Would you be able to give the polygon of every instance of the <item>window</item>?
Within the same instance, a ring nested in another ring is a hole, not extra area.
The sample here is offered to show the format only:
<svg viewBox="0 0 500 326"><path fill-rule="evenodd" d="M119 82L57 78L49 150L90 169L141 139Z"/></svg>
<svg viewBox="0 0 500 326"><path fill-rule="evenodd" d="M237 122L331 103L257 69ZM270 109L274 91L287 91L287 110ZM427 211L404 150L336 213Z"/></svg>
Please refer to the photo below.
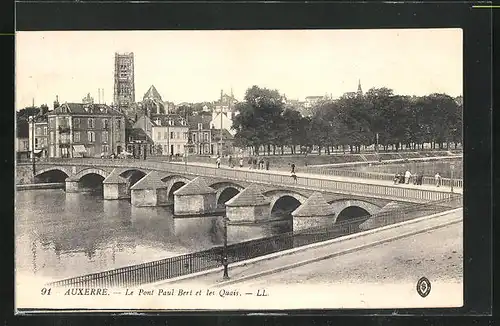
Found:
<svg viewBox="0 0 500 326"><path fill-rule="evenodd" d="M196 142L196 133L194 133L193 132L192 137L193 142Z"/></svg>
<svg viewBox="0 0 500 326"><path fill-rule="evenodd" d="M107 153L109 152L109 146L107 145L102 145L102 152Z"/></svg>
<svg viewBox="0 0 500 326"><path fill-rule="evenodd" d="M80 118L74 118L73 121L73 127L76 128L80 128Z"/></svg>
<svg viewBox="0 0 500 326"><path fill-rule="evenodd" d="M39 146L39 138L36 138L35 136L35 148L38 148Z"/></svg>
<svg viewBox="0 0 500 326"><path fill-rule="evenodd" d="M35 135L41 135L42 131L42 128L40 127L36 127L35 130Z"/></svg>
<svg viewBox="0 0 500 326"><path fill-rule="evenodd" d="M161 140L161 132L158 132L157 135L157 139L160 140Z"/></svg>
<svg viewBox="0 0 500 326"><path fill-rule="evenodd" d="M89 118L88 121L88 128L92 128L92 129L94 128L94 124L95 122L93 118Z"/></svg>
<svg viewBox="0 0 500 326"><path fill-rule="evenodd" d="M108 142L108 133L107 131L103 131L102 134L102 140L100 141L104 142Z"/></svg>
<svg viewBox="0 0 500 326"><path fill-rule="evenodd" d="M107 119L103 119L103 129L108 129L108 120Z"/></svg>
<svg viewBox="0 0 500 326"><path fill-rule="evenodd" d="M80 142L80 132L78 131L79 132L74 132L73 139L74 142Z"/></svg>
<svg viewBox="0 0 500 326"><path fill-rule="evenodd" d="M95 140L95 133L92 131L88 131L87 134L88 142L94 142Z"/></svg>
<svg viewBox="0 0 500 326"><path fill-rule="evenodd" d="M25 141L22 142L23 146L22 144L22 150L28 150L29 148L29 142L25 140Z"/></svg>
<svg viewBox="0 0 500 326"><path fill-rule="evenodd" d="M43 129L43 135L46 136L47 136L48 129L47 126L44 126Z"/></svg>
<svg viewBox="0 0 500 326"><path fill-rule="evenodd" d="M184 132L184 139L188 139L188 132Z"/></svg>
<svg viewBox="0 0 500 326"><path fill-rule="evenodd" d="M207 143L208 139L208 133L204 133L204 141L206 141Z"/></svg>
<svg viewBox="0 0 500 326"><path fill-rule="evenodd" d="M168 139L168 134L166 130L164 133L164 139Z"/></svg>
<svg viewBox="0 0 500 326"><path fill-rule="evenodd" d="M174 132L170 132L170 139L174 139Z"/></svg>
<svg viewBox="0 0 500 326"><path fill-rule="evenodd" d="M55 119L56 118L52 117L50 118L49 119L49 126L51 129L55 129Z"/></svg>
<svg viewBox="0 0 500 326"><path fill-rule="evenodd" d="M69 122L67 121L69 121L67 117L59 117L59 126L64 128L69 127Z"/></svg>
<svg viewBox="0 0 500 326"><path fill-rule="evenodd" d="M53 143L55 142L55 133L56 132L52 131L50 133L50 142Z"/></svg>

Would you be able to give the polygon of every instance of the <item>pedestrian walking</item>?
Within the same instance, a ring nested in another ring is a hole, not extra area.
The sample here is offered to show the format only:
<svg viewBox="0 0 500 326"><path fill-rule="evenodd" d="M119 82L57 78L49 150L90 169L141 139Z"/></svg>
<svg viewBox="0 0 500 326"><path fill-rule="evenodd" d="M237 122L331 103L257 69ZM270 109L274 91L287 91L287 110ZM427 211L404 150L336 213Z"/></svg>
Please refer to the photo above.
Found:
<svg viewBox="0 0 500 326"><path fill-rule="evenodd" d="M291 173L294 174L295 174L295 164L293 163L291 163Z"/></svg>
<svg viewBox="0 0 500 326"><path fill-rule="evenodd" d="M259 169L262 169L260 170L264 169L264 160L261 158L259 161Z"/></svg>
<svg viewBox="0 0 500 326"><path fill-rule="evenodd" d="M441 181L441 177L438 171L435 176L435 179L436 187L440 187Z"/></svg>
<svg viewBox="0 0 500 326"><path fill-rule="evenodd" d="M221 163L221 159L219 155L216 160L217 168L220 168Z"/></svg>
<svg viewBox="0 0 500 326"><path fill-rule="evenodd" d="M400 183L401 174L398 172L395 174L394 180L394 184L396 184Z"/></svg>
<svg viewBox="0 0 500 326"><path fill-rule="evenodd" d="M253 161L252 157L249 157L248 161L247 162L249 166L249 169L252 169L252 165Z"/></svg>
<svg viewBox="0 0 500 326"><path fill-rule="evenodd" d="M257 169L257 158L253 158L252 165L253 163L253 169Z"/></svg>
<svg viewBox="0 0 500 326"><path fill-rule="evenodd" d="M266 168L266 170L269 170L270 163L269 160L266 160L265 164Z"/></svg>
<svg viewBox="0 0 500 326"><path fill-rule="evenodd" d="M243 158L240 158L239 161L239 167L242 168L243 166Z"/></svg>
<svg viewBox="0 0 500 326"><path fill-rule="evenodd" d="M295 181L293 182L297 183L297 177L294 171L293 173L292 171L291 178Z"/></svg>
<svg viewBox="0 0 500 326"><path fill-rule="evenodd" d="M228 159L228 164L231 169L233 166L233 159L231 155L230 155Z"/></svg>
<svg viewBox="0 0 500 326"><path fill-rule="evenodd" d="M419 176L418 172L414 174L413 177L413 184L416 185L418 184L418 180Z"/></svg>
<svg viewBox="0 0 500 326"><path fill-rule="evenodd" d="M410 171L408 169L405 173L405 183L408 184L409 184L410 179L412 175Z"/></svg>
<svg viewBox="0 0 500 326"><path fill-rule="evenodd" d="M417 184L420 185L422 185L423 181L423 173L419 173L418 178Z"/></svg>

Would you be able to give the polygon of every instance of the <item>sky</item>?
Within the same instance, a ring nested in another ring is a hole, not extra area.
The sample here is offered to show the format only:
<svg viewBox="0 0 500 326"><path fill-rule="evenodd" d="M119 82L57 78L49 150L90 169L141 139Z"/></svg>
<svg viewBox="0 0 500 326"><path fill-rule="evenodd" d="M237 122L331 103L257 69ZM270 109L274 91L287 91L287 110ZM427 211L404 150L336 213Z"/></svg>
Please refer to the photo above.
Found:
<svg viewBox="0 0 500 326"><path fill-rule="evenodd" d="M214 101L220 97L221 88L229 94L232 88L236 98L242 100L247 89L254 85L278 90L288 98L303 100L307 96L331 94L335 99L346 92L356 91L359 79L364 92L373 87L387 87L402 95L424 95L438 92L456 96L463 94L462 29L406 29L368 30L278 30L228 31L53 31L16 33L16 110L31 105L34 100L35 105L48 104L50 108L57 94L60 102L79 102L89 92L97 103L99 87L104 89L104 103L111 104L113 100L114 53L134 52L136 102L141 99L150 86L154 85L164 100L176 103Z"/></svg>

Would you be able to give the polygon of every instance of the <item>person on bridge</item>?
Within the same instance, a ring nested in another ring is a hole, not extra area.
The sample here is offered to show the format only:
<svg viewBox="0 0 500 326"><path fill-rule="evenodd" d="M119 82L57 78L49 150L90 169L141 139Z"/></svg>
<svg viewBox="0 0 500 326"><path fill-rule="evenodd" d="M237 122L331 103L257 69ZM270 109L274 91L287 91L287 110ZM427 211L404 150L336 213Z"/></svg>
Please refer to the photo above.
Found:
<svg viewBox="0 0 500 326"><path fill-rule="evenodd" d="M293 173L292 171L291 178L295 181L293 182L297 183L297 177L294 171Z"/></svg>
<svg viewBox="0 0 500 326"><path fill-rule="evenodd" d="M435 179L436 187L440 187L441 181L441 177L438 171L435 176Z"/></svg>
<svg viewBox="0 0 500 326"><path fill-rule="evenodd" d="M265 165L266 166L266 170L269 170L269 166L270 164L269 160L266 160Z"/></svg>
<svg viewBox="0 0 500 326"><path fill-rule="evenodd" d="M400 183L401 174L398 172L397 172L394 178L394 184L396 184Z"/></svg>
<svg viewBox="0 0 500 326"><path fill-rule="evenodd" d="M217 169L218 168L220 168L221 163L221 159L219 155L216 160Z"/></svg>
<svg viewBox="0 0 500 326"><path fill-rule="evenodd" d="M295 174L295 164L293 163L291 163L291 173L294 174Z"/></svg>
<svg viewBox="0 0 500 326"><path fill-rule="evenodd" d="M240 158L239 161L239 167L242 168L243 166L243 158Z"/></svg>
<svg viewBox="0 0 500 326"><path fill-rule="evenodd" d="M230 168L234 167L233 163L233 159L231 155L230 155L228 159L228 164Z"/></svg>
<svg viewBox="0 0 500 326"><path fill-rule="evenodd" d="M423 181L423 173L419 173L418 176L417 185L422 185Z"/></svg>
<svg viewBox="0 0 500 326"><path fill-rule="evenodd" d="M252 169L252 164L253 160L252 157L249 157L248 162L247 162L249 166L249 169Z"/></svg>
<svg viewBox="0 0 500 326"><path fill-rule="evenodd" d="M412 176L411 172L408 169L405 173L405 183L408 184L409 184L410 180Z"/></svg>

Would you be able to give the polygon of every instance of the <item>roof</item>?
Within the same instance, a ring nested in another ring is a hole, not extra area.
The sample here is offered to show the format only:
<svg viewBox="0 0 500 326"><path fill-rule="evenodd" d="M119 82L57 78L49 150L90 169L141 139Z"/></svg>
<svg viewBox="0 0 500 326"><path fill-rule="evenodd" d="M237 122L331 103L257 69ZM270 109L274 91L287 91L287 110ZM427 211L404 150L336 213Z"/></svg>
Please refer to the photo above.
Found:
<svg viewBox="0 0 500 326"><path fill-rule="evenodd" d="M325 96L308 96L304 99L320 99L324 97Z"/></svg>
<svg viewBox="0 0 500 326"><path fill-rule="evenodd" d="M211 115L195 115L197 116L189 117L188 122L189 128L192 129L198 129L198 124L202 122L202 129L210 129L210 124L212 120L212 119Z"/></svg>
<svg viewBox="0 0 500 326"><path fill-rule="evenodd" d="M306 201L295 210L292 213L293 216L307 217L324 216L330 216L334 215L332 208L326 201L323 196L320 192L314 192Z"/></svg>
<svg viewBox="0 0 500 326"><path fill-rule="evenodd" d="M196 178L189 182L185 185L179 189L174 192L174 195L192 195L205 194L216 193L216 190L208 186L204 179L200 177L196 177Z"/></svg>
<svg viewBox="0 0 500 326"><path fill-rule="evenodd" d="M108 183L112 184L119 183L126 183L126 179L120 176L120 171L122 170L114 168L108 177L107 176L103 182L104 184L108 184Z"/></svg>
<svg viewBox="0 0 500 326"><path fill-rule="evenodd" d="M265 205L270 204L270 200L262 194L262 190L258 185L252 184L246 188L230 200L226 202L226 206L234 207L243 206L254 206Z"/></svg>
<svg viewBox="0 0 500 326"><path fill-rule="evenodd" d="M220 129L218 129L212 128L211 131L212 131L211 135L212 141L218 141L220 138ZM233 140L234 138L234 137L227 129L223 129L222 134L222 139L225 140Z"/></svg>
<svg viewBox="0 0 500 326"><path fill-rule="evenodd" d="M183 126L188 127L187 122L185 125L185 119L180 116L181 115L175 114L152 114L149 118L153 125L153 126ZM169 121L172 121L174 123L171 125L169 124ZM159 125L157 122L158 120L160 123Z"/></svg>
<svg viewBox="0 0 500 326"><path fill-rule="evenodd" d="M48 115L69 114L86 115L90 116L103 115L110 116L108 115L119 116L123 116L123 114L117 110L112 108L105 104L94 104L72 103L63 103L58 107L53 110L48 112Z"/></svg>
<svg viewBox="0 0 500 326"><path fill-rule="evenodd" d="M143 100L150 99L156 99L162 101L161 95L159 93L154 86L155 85L151 85L147 92L144 95Z"/></svg>
<svg viewBox="0 0 500 326"><path fill-rule="evenodd" d="M168 188L168 184L160 180L164 177L164 175L156 171L152 171L145 176L136 183L129 189L134 190L156 189L164 189Z"/></svg>
<svg viewBox="0 0 500 326"><path fill-rule="evenodd" d="M130 128L126 129L126 138L128 142L133 141L139 140L141 141L145 141L149 143L154 143L154 142L146 133L143 129L139 128Z"/></svg>

